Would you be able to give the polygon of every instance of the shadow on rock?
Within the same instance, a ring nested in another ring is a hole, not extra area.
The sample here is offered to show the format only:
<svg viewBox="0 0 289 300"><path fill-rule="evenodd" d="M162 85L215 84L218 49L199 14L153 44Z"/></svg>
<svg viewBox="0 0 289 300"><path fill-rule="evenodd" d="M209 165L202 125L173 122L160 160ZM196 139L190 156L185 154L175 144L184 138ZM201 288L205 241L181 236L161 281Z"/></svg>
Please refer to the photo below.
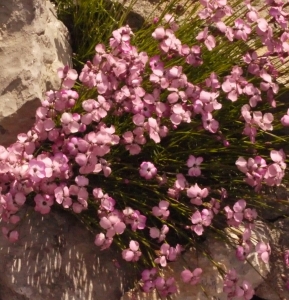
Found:
<svg viewBox="0 0 289 300"><path fill-rule="evenodd" d="M60 211L54 211L47 215L43 216L33 211L29 206L23 214L27 215L19 225L19 241L13 244L9 243L1 234L0 241L1 263L0 272L0 299L19 300L25 299L42 300L58 299L63 300L103 300L119 300L124 291L132 284L133 277L127 268L116 266L113 259L115 255L114 250L100 251L94 244L94 238L82 224L70 214Z"/></svg>

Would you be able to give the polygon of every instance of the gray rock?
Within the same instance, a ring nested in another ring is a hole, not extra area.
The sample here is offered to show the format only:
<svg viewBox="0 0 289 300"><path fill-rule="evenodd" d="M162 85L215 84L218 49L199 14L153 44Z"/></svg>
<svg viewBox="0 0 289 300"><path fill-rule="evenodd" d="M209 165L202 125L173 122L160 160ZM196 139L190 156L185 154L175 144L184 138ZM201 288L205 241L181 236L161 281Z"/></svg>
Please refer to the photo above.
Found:
<svg viewBox="0 0 289 300"><path fill-rule="evenodd" d="M169 277L174 276L178 289L178 293L171 296L171 300L205 300L210 299L227 300L227 296L223 291L223 279L216 266L206 257L201 252L191 251L184 254L183 259L181 258L177 261L169 264L169 268L164 270L164 276ZM209 236L204 246L208 250L213 261L224 270L235 269L240 278L248 280L254 288L258 287L264 280L270 270L269 265L261 262L256 253L253 253L248 256L248 262L239 262L236 258L234 249L225 244L222 239L218 240L211 236ZM180 275L182 271L188 267L193 268L200 267L203 271L200 284L193 286L182 281ZM137 288L126 293L121 300L157 300L161 299L155 291L149 294L144 294L141 290ZM263 241L267 241L269 233L267 226L259 221L258 226L254 232L254 237ZM232 232L227 230L228 235L233 241L236 236Z"/></svg>
<svg viewBox="0 0 289 300"><path fill-rule="evenodd" d="M284 261L284 251L289 249L289 234L288 230L289 222L289 217L281 219L273 223L270 232L271 240L272 242L270 243L272 251L270 262L271 269L265 281L258 287L256 291L256 295L266 300L285 300L289 299L289 291L285 287L285 282L289 280L289 268L285 266Z"/></svg>
<svg viewBox="0 0 289 300"><path fill-rule="evenodd" d="M32 207L28 207L22 214L27 216L19 223L19 241L11 245L1 233L0 238L0 255L1 259L0 270L0 299L7 300L49 300L53 299L62 300L118 300L129 285L129 281L133 280L133 270L129 275L128 264L123 265L120 259L121 266L117 268L113 259L115 255L114 250L100 251L98 247L94 245L94 236L73 216L63 211L54 211L44 216L34 212Z"/></svg>
<svg viewBox="0 0 289 300"><path fill-rule="evenodd" d="M1 63L0 74L0 144L6 146L14 142L17 135L21 132L26 132L33 125L35 112L40 103L39 101L47 90L59 87L60 83L56 73L57 68L66 64L71 65L71 49L69 43L69 35L65 26L57 19L53 5L48 0L11 0L0 2L0 59Z"/></svg>

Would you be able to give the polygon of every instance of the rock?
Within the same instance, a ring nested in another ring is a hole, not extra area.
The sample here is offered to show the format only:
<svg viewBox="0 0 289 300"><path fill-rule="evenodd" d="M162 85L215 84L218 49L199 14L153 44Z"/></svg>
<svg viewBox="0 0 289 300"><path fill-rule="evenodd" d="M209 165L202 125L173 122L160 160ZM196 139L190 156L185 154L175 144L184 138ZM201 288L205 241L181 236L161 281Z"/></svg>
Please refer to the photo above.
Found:
<svg viewBox="0 0 289 300"><path fill-rule="evenodd" d="M69 35L65 26L57 19L53 5L48 0L10 0L8 1L2 1L0 5L0 59L1 63L0 76L0 144L7 146L15 141L17 134L28 131L34 122L35 109L40 105L39 101L47 90L59 87L60 82L56 75L57 68L66 64L71 65L71 49L69 43Z"/></svg>
<svg viewBox="0 0 289 300"><path fill-rule="evenodd" d="M128 264L117 268L113 259L115 255L112 249L107 251L100 251L98 247L94 245L94 236L73 216L63 211L54 211L44 216L34 212L33 208L29 207L23 212L27 216L19 223L19 241L13 244L9 243L4 236L0 234L0 255L1 259L0 272L0 299L7 300L49 300L53 299L62 300L119 300L124 290L128 288L128 282L135 276L132 271L128 274Z"/></svg>
<svg viewBox="0 0 289 300"><path fill-rule="evenodd" d="M270 260L271 270L266 279L256 290L256 295L266 300L285 300L289 299L289 291L285 287L285 282L289 280L289 268L285 266L284 261L284 251L289 249L289 235L288 231L289 221L289 217L281 219L273 223L272 229L270 232L271 240L272 240L271 244L272 254Z"/></svg>
<svg viewBox="0 0 289 300"><path fill-rule="evenodd" d="M227 295L223 291L223 280L216 266L206 257L199 252L191 251L184 254L183 258L181 258L176 262L170 263L168 270L164 270L165 277L175 277L178 289L178 293L172 296L171 299L180 300L205 300L210 299L227 300ZM248 256L248 262L239 262L236 258L234 249L225 244L223 240L218 240L209 236L204 246L209 250L210 255L214 262L218 263L224 270L235 269L240 278L248 280L255 289L257 287L265 280L262 278L266 277L270 269L268 264L262 263L255 252ZM193 286L182 282L180 275L183 270L189 267L193 269L199 267L203 269L201 284ZM138 288L125 294L122 300L157 300L162 299L154 292L147 294L143 293ZM267 241L269 232L265 224L259 222L254 234L255 237L263 241ZM230 237L234 238L234 234L230 233Z"/></svg>

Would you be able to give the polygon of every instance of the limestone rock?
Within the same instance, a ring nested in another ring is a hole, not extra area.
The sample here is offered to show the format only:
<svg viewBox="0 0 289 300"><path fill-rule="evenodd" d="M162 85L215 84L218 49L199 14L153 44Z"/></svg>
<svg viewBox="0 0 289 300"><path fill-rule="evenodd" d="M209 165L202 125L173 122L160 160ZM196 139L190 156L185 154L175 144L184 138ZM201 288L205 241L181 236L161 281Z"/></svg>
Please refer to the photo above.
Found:
<svg viewBox="0 0 289 300"><path fill-rule="evenodd" d="M113 259L115 255L112 249L105 251L100 251L98 247L94 245L94 236L76 219L71 215L65 212L54 211L44 216L34 212L32 207L28 207L23 213L27 215L19 225L19 241L13 244L7 241L1 233L0 238L0 255L1 259L0 270L0 299L7 300L49 300L53 299L62 300L119 300L128 285L127 264L117 268ZM129 272L130 279L134 278L134 273Z"/></svg>
<svg viewBox="0 0 289 300"><path fill-rule="evenodd" d="M271 241L272 239L271 245L272 253L270 259L271 270L266 279L256 290L256 294L263 299L268 300L282 300L289 299L289 291L285 287L285 282L289 280L289 268L285 266L284 261L284 251L289 249L289 232L288 234L289 218L287 217L277 221L273 223L272 230L270 231Z"/></svg>
<svg viewBox="0 0 289 300"><path fill-rule="evenodd" d="M191 251L184 254L184 257L175 262L170 263L168 270L164 271L165 277L175 277L178 289L178 293L170 297L173 300L205 300L210 299L227 300L227 295L223 291L223 280L216 266L207 258L200 253L195 251ZM208 249L213 260L226 270L235 269L241 278L247 280L251 283L253 288L257 287L262 283L270 270L269 265L261 262L256 253L249 254L248 262L241 262L236 259L235 251L221 240L217 240L212 237L208 237L205 247ZM180 275L182 271L190 266L192 269L199 267L203 269L201 284L193 286L182 282ZM133 290L125 294L122 300L157 300L162 299L154 292L147 294L144 293L139 290ZM261 221L254 233L255 237L263 241L268 241L269 233L268 229ZM230 235L233 239L233 235L230 232ZM202 284L204 291L201 286Z"/></svg>
<svg viewBox="0 0 289 300"><path fill-rule="evenodd" d="M47 90L59 87L59 80L56 75L57 68L66 64L71 65L71 50L68 39L69 35L67 30L63 23L57 20L54 8L50 1L44 0L11 0L0 2L0 59L1 63L0 74L0 144L6 146L14 142L18 133L28 131L34 122L35 109L40 105L39 101Z"/></svg>

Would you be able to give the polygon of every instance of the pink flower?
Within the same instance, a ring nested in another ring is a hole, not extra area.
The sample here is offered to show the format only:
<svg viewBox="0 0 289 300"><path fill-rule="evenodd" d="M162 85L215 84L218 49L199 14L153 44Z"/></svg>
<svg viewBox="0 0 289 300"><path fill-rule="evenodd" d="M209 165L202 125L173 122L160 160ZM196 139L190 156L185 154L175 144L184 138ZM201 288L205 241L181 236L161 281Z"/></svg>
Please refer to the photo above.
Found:
<svg viewBox="0 0 289 300"><path fill-rule="evenodd" d="M88 177L87 179L85 176L79 176L81 175L77 176L76 175L75 181L78 186L81 187L87 186L89 183Z"/></svg>
<svg viewBox="0 0 289 300"><path fill-rule="evenodd" d="M174 188L178 190L183 190L187 187L188 183L184 175L180 173L176 175L177 178L174 184Z"/></svg>
<svg viewBox="0 0 289 300"><path fill-rule="evenodd" d="M189 168L188 175L191 176L196 176L196 177L201 175L200 165L203 161L203 158L201 157L197 157L197 158L192 155L190 155L188 160L187 161L187 165L190 169Z"/></svg>
<svg viewBox="0 0 289 300"><path fill-rule="evenodd" d="M71 133L75 133L79 131L80 125L75 119L74 117L75 116L70 113L64 112L66 113L63 113L60 119L61 122L65 133L67 134Z"/></svg>
<svg viewBox="0 0 289 300"><path fill-rule="evenodd" d="M154 165L150 162L142 162L139 172L141 177L143 177L147 180L151 179L157 174L157 170Z"/></svg>
<svg viewBox="0 0 289 300"><path fill-rule="evenodd" d="M210 203L210 209L215 215L219 213L220 207L220 202L214 198L211 198Z"/></svg>
<svg viewBox="0 0 289 300"><path fill-rule="evenodd" d="M223 33L224 33L228 40L232 42L234 38L234 33L233 28L232 28L228 26L223 22L222 21L218 21L216 24L216 27Z"/></svg>
<svg viewBox="0 0 289 300"><path fill-rule="evenodd" d="M97 234L95 238L95 242L94 242L96 246L100 246L101 248L101 250L105 250L105 249L109 248L112 243L113 239L112 238L108 238L102 233L98 234Z"/></svg>
<svg viewBox="0 0 289 300"><path fill-rule="evenodd" d="M172 106L172 113L170 117L171 122L175 125L179 125L182 122L190 123L191 121L191 112L184 109L182 104L178 103Z"/></svg>
<svg viewBox="0 0 289 300"><path fill-rule="evenodd" d="M154 206L152 210L153 215L157 217L161 217L164 220L166 220L168 217L170 213L169 209L168 211L169 203L168 201L162 200L161 202L160 200L159 206Z"/></svg>
<svg viewBox="0 0 289 300"><path fill-rule="evenodd" d="M148 122L146 124L147 130L149 131L149 135L152 140L154 140L155 143L159 143L160 141L160 128L156 119L150 117L148 120Z"/></svg>
<svg viewBox="0 0 289 300"><path fill-rule="evenodd" d="M215 40L214 36L210 35L208 35L208 27L205 27L205 29L197 35L196 40L203 41L210 52L214 47L215 49L216 44L216 40Z"/></svg>
<svg viewBox="0 0 289 300"><path fill-rule="evenodd" d="M9 231L6 227L3 227L2 230L2 232L6 237L9 241L13 243L17 241L19 237L19 235L18 231L12 230L13 231Z"/></svg>
<svg viewBox="0 0 289 300"><path fill-rule="evenodd" d="M44 195L38 194L34 197L35 205L36 203L35 210L36 211L37 211L41 213L41 214L45 214L49 213L54 202L53 197L49 195Z"/></svg>
<svg viewBox="0 0 289 300"><path fill-rule="evenodd" d="M145 228L146 226L146 219L147 219L143 214L142 216L138 210L133 210L132 208L128 207L126 207L123 211L124 219L125 223L131 225L131 229L134 231L138 230L137 229L141 230Z"/></svg>
<svg viewBox="0 0 289 300"><path fill-rule="evenodd" d="M212 133L216 133L219 127L219 122L213 118L213 115L209 112L207 112L202 114L202 120L204 129L210 131Z"/></svg>
<svg viewBox="0 0 289 300"><path fill-rule="evenodd" d="M191 227L191 228L198 236L202 235L204 230L203 226L209 226L213 217L213 215L211 211L207 209L203 209L202 212L201 212L197 210L191 217L191 221L193 224Z"/></svg>
<svg viewBox="0 0 289 300"><path fill-rule="evenodd" d="M156 276L155 276L157 273L157 268L153 268L150 270L147 269L143 271L141 275L142 275L142 280L145 281L151 280L155 279Z"/></svg>
<svg viewBox="0 0 289 300"><path fill-rule="evenodd" d="M62 204L64 208L69 208L72 204L72 198L71 200L70 195L69 188L66 186L58 186L54 191L55 199L57 203Z"/></svg>
<svg viewBox="0 0 289 300"><path fill-rule="evenodd" d="M102 217L99 223L100 223L100 226L106 230L107 230L106 235L107 238L111 238L116 234L122 234L124 231L126 227L126 226L117 215L116 215L112 213L106 217Z"/></svg>
<svg viewBox="0 0 289 300"><path fill-rule="evenodd" d="M244 213L243 212L246 206L246 201L242 199L240 199L234 204L233 209L233 210L228 206L227 205L224 209L226 213L228 222L228 225L238 227L241 222L242 222L244 217Z"/></svg>
<svg viewBox="0 0 289 300"><path fill-rule="evenodd" d="M139 250L139 243L136 241L131 240L129 244L129 248L122 251L122 256L125 260L130 262L134 262L138 261L140 256L142 255L140 251Z"/></svg>
<svg viewBox="0 0 289 300"><path fill-rule="evenodd" d="M154 227L150 228L150 236L153 238L158 238L158 242L160 242L164 240L165 240L166 236L166 235L169 231L169 227L167 225L163 225L160 231L158 228Z"/></svg>
<svg viewBox="0 0 289 300"><path fill-rule="evenodd" d="M245 23L242 19L236 19L235 22L235 27L236 29L234 33L235 38L244 40L245 41L246 41L248 37L249 36L247 35L251 33L251 29L249 25Z"/></svg>
<svg viewBox="0 0 289 300"><path fill-rule="evenodd" d="M153 38L158 39L156 40L161 40L165 38L165 33L166 35L165 29L163 27L159 27L155 29L155 30L152 34Z"/></svg>
<svg viewBox="0 0 289 300"><path fill-rule="evenodd" d="M262 112L258 111L254 111L256 112L253 112L253 122L257 125L262 129L265 131L269 130L273 130L273 127L271 123L273 122L274 118L273 114L269 113L265 113L262 117Z"/></svg>
<svg viewBox="0 0 289 300"><path fill-rule="evenodd" d="M234 66L231 71L231 75L225 77L225 80L222 85L222 89L226 94L227 92L227 98L233 102L237 101L239 95L243 94L243 87L248 83L245 79L245 78L241 76L243 74L243 70L239 67L238 66Z"/></svg>
<svg viewBox="0 0 289 300"><path fill-rule="evenodd" d="M150 270L147 269L142 272L142 280L144 283L144 285L142 287L143 291L147 293L151 291L155 288L155 280L157 276L157 269L155 268L153 268Z"/></svg>
<svg viewBox="0 0 289 300"><path fill-rule="evenodd" d="M161 297L166 297L172 294L177 292L177 288L175 284L175 279L172 277L171 277L166 280L164 278L160 277L159 277L155 279L155 286Z"/></svg>
<svg viewBox="0 0 289 300"><path fill-rule="evenodd" d="M192 272L189 270L185 270L181 272L181 276L183 281L186 283L190 283L191 285L195 285L199 283L200 281L202 272L203 272L201 268L197 268Z"/></svg>
<svg viewBox="0 0 289 300"><path fill-rule="evenodd" d="M164 63L160 60L160 56L154 56L150 59L149 64L154 74L160 77L163 76L164 70Z"/></svg>
<svg viewBox="0 0 289 300"><path fill-rule="evenodd" d="M65 66L64 68L58 68L57 72L60 79L61 78L63 80L62 85L65 89L71 89L73 86L75 82L78 77L77 71L73 69L70 69L69 66Z"/></svg>
<svg viewBox="0 0 289 300"><path fill-rule="evenodd" d="M269 257L271 253L271 248L269 244L270 243L259 242L256 246L256 251L258 254L259 258L265 263L269 263Z"/></svg>
<svg viewBox="0 0 289 300"><path fill-rule="evenodd" d="M38 182L46 176L45 169L45 164L41 161L37 161L39 160L32 159L31 161L30 159L28 172L30 175L32 180L36 182Z"/></svg>
<svg viewBox="0 0 289 300"><path fill-rule="evenodd" d="M187 190L187 196L192 199L189 201L193 204L197 205L201 205L202 203L202 199L206 198L208 196L209 192L207 188L202 189L197 185L199 184L194 184L196 185L192 186L188 189Z"/></svg>
<svg viewBox="0 0 289 300"><path fill-rule="evenodd" d="M179 255L183 249L182 248L178 243L176 246L177 247L172 247L168 244L166 243L162 244L162 245L160 249L160 257L159 257L156 259L154 261L164 267L167 265L167 260L171 261L175 261L177 257L177 255Z"/></svg>
<svg viewBox="0 0 289 300"><path fill-rule="evenodd" d="M243 261L245 260L252 250L251 247L252 249L252 244L247 242L248 243L244 243L244 245L238 245L236 249L236 256L238 260Z"/></svg>
<svg viewBox="0 0 289 300"><path fill-rule="evenodd" d="M105 160L101 158L100 157L100 161L101 167L105 177L108 177L111 173L112 171L110 167L109 166L110 164Z"/></svg>
<svg viewBox="0 0 289 300"><path fill-rule="evenodd" d="M289 126L289 108L287 111L287 114L282 117L281 120L281 124L284 126Z"/></svg>

